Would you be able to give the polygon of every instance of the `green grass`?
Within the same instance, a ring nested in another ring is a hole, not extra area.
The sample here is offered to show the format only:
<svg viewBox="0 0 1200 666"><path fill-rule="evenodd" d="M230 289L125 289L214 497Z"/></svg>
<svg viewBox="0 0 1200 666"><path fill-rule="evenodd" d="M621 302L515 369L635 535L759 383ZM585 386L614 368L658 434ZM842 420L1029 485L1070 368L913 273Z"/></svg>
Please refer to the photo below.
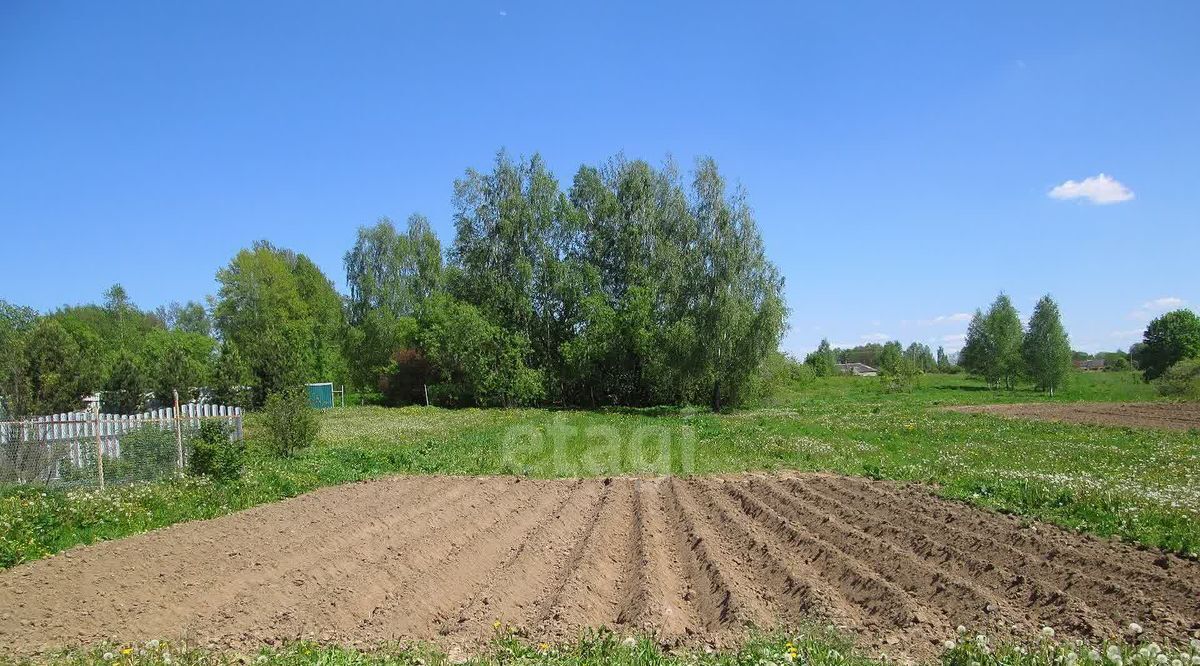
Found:
<svg viewBox="0 0 1200 666"><path fill-rule="evenodd" d="M589 630L578 640L562 644L532 643L514 630L500 628L491 642L476 654L452 656L429 644L387 645L367 650L308 642L293 642L277 648L264 648L253 654L216 651L156 640L138 644L103 644L87 649L60 652L41 658L36 662L64 666L218 666L238 664L261 666L298 666L314 664L325 666L447 666L454 664L478 666L882 666L891 662L884 655L865 657L850 640L832 630L812 628L792 632L750 633L746 641L736 649L714 650L691 648L667 649L647 637L623 637L605 629ZM940 654L926 663L958 666L1200 666L1200 640L1193 640L1189 645L1159 646L1153 643L1135 643L1136 635L1128 631L1130 643L1122 640L1093 643L1057 641L1046 628L1034 641L993 645L982 635L974 635L961 626L959 635L948 637ZM0 656L0 666L16 666L35 663Z"/></svg>
<svg viewBox="0 0 1200 666"><path fill-rule="evenodd" d="M602 411L390 409L375 407L336 409L323 414L320 441L291 459L277 459L255 451L253 419L249 426L252 453L242 480L221 485L196 478L97 490L48 491L38 488L0 488L0 566L10 566L78 544L123 536L186 520L208 518L326 486L391 474L517 474L538 477L605 476L623 474L704 474L759 470L819 470L926 483L945 496L1102 535L1110 535L1195 556L1200 549L1200 433L1030 422L941 411L943 405L1048 400L1046 395L1029 390L993 391L960 376L929 376L911 393L887 393L871 378L833 378L782 391L761 408L717 415L692 407ZM1152 399L1153 390L1127 373L1080 374L1055 401Z"/></svg>

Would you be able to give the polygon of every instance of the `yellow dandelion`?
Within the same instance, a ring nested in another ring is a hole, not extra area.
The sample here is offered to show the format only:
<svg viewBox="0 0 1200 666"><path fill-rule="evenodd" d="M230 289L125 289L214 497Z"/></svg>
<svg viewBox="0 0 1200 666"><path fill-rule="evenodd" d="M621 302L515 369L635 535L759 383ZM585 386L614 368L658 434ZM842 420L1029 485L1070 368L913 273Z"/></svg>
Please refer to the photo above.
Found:
<svg viewBox="0 0 1200 666"><path fill-rule="evenodd" d="M501 622L497 619L493 624L493 628L498 629L501 627Z"/></svg>
<svg viewBox="0 0 1200 666"><path fill-rule="evenodd" d="M120 651L124 655L128 655L132 654L133 650L132 648L125 648Z"/></svg>

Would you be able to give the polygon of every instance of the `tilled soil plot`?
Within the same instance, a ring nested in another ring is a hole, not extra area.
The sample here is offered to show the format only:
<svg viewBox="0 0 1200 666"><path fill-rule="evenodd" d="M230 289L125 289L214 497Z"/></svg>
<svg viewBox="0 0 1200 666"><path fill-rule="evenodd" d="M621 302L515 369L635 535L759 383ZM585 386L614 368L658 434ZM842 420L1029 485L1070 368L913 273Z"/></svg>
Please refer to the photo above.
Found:
<svg viewBox="0 0 1200 666"><path fill-rule="evenodd" d="M1066 636L1108 637L1135 620L1158 640L1183 639L1200 628L1200 567L1197 563L1020 521L933 497L920 488L823 474L747 475L733 477L534 481L508 478L396 478L327 489L220 518L183 524L135 537L80 548L0 573L0 645L19 653L116 639L180 638L239 650L296 637L370 646L391 639L427 639L452 650L471 649L489 638L494 620L521 627L532 639L571 639L589 625L656 633L664 642L728 644L745 636L745 625L793 624L812 618L846 628L867 648L901 658L927 658L961 624L996 637L1030 635L1046 624Z"/></svg>
<svg viewBox="0 0 1200 666"><path fill-rule="evenodd" d="M960 406L946 408L952 411L991 414L1007 417L1088 424L1187 430L1200 427L1200 402L1185 402L1181 403L1058 403L1000 404Z"/></svg>

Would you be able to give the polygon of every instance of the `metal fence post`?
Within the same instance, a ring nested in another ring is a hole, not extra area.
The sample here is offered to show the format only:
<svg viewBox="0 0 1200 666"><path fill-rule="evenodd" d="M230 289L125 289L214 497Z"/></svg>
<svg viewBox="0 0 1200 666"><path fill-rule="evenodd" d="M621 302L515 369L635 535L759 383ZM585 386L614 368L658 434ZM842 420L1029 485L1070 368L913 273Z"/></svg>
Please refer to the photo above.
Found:
<svg viewBox="0 0 1200 666"><path fill-rule="evenodd" d="M174 418L175 431L177 442L177 465L179 469L183 469L184 465L184 457L181 427L179 419L180 413L180 407L178 391L173 388L174 402Z"/></svg>

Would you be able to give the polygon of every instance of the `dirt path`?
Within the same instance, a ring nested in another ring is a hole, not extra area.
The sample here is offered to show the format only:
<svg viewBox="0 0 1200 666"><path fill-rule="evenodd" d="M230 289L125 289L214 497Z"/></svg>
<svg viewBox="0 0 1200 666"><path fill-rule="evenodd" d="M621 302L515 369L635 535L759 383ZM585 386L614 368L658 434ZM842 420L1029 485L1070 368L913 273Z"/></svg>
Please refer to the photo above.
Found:
<svg viewBox="0 0 1200 666"><path fill-rule="evenodd" d="M976 405L948 407L948 411L991 414L1007 417L1087 424L1187 430L1200 427L1200 402L1184 402L1178 403L1160 402L1156 403L1035 403Z"/></svg>
<svg viewBox="0 0 1200 666"><path fill-rule="evenodd" d="M241 649L298 636L369 646L390 639L430 639L450 649L475 647L490 636L494 620L520 626L536 639L572 639L581 627L598 625L654 632L667 642L729 643L743 637L743 628L815 617L856 633L862 645L900 657L929 657L959 624L996 636L1030 635L1045 624L1066 636L1107 637L1136 620L1156 639L1181 639L1200 629L1200 564L1044 527L1022 527L1020 521L934 498L921 489L831 475L760 475L721 478L534 481L505 478L397 478L327 489L217 519L183 524L136 537L74 549L65 554L0 572L0 645L17 653L117 639L179 638Z"/></svg>

